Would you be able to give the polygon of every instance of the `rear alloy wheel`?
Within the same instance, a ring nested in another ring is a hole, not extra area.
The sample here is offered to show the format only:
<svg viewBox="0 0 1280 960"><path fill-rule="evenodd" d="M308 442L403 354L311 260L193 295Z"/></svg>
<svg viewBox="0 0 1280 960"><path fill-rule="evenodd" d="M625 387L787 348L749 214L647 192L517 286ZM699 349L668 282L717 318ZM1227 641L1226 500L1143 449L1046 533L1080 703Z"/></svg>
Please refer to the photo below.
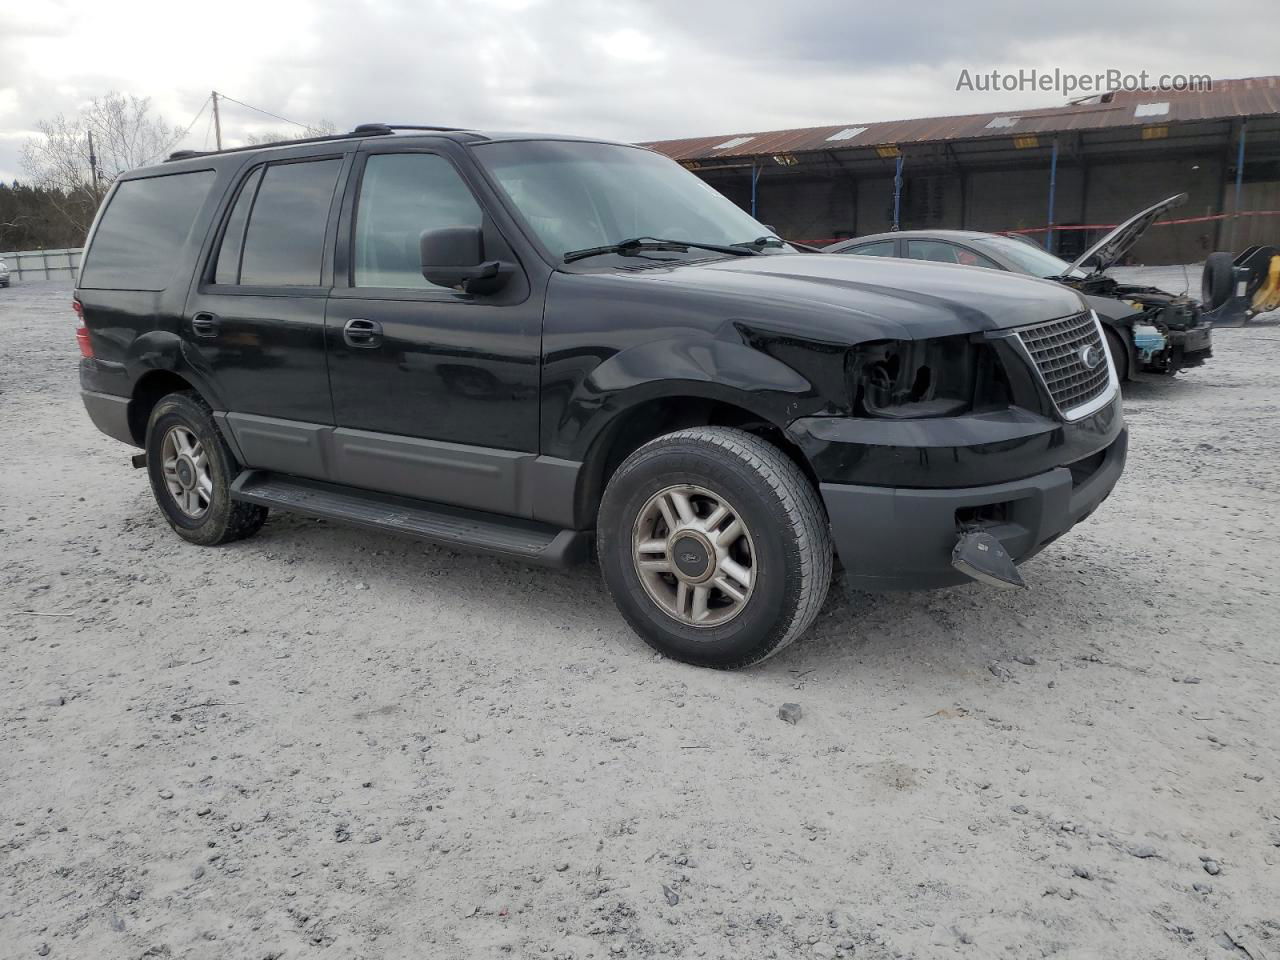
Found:
<svg viewBox="0 0 1280 960"><path fill-rule="evenodd" d="M147 470L156 501L173 530L186 540L201 545L217 545L248 537L259 530L267 517L267 508L232 500L229 487L240 469L214 422L209 406L195 392L180 392L163 397L151 412L146 434Z"/></svg>
<svg viewBox="0 0 1280 960"><path fill-rule="evenodd" d="M612 476L604 494L597 523L597 550L605 582L621 613L646 642L667 656L697 665L730 669L759 662L786 647L812 625L827 593L832 573L832 550L827 519L817 492L798 466L777 447L746 431L722 427L697 427L674 432L647 443L628 457Z"/></svg>
<svg viewBox="0 0 1280 960"><path fill-rule="evenodd" d="M213 496L213 481L208 458L201 442L190 429L183 425L174 425L166 432L161 445L161 467L167 489L179 509L189 518L197 520L207 512Z"/></svg>

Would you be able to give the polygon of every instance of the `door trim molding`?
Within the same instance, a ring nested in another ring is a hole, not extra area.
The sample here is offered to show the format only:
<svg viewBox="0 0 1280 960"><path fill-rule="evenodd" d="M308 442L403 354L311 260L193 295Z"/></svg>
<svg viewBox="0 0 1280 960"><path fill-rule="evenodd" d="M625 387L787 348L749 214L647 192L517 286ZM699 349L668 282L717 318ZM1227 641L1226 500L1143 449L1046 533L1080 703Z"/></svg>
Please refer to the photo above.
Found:
<svg viewBox="0 0 1280 960"><path fill-rule="evenodd" d="M568 529L576 527L574 505L582 463L528 452L490 448L242 413L217 412L215 418L226 433L237 459L246 467L346 485L356 488L515 517L534 519Z"/></svg>

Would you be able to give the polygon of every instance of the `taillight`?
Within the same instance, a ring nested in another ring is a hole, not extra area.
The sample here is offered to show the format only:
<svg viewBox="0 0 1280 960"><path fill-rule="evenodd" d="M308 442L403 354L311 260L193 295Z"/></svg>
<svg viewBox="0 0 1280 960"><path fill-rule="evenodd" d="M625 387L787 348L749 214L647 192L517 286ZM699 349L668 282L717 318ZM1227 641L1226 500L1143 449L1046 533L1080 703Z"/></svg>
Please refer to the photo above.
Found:
<svg viewBox="0 0 1280 960"><path fill-rule="evenodd" d="M92 358L94 354L84 318L83 306L78 299L73 299L73 309L77 317L76 338L82 356Z"/></svg>

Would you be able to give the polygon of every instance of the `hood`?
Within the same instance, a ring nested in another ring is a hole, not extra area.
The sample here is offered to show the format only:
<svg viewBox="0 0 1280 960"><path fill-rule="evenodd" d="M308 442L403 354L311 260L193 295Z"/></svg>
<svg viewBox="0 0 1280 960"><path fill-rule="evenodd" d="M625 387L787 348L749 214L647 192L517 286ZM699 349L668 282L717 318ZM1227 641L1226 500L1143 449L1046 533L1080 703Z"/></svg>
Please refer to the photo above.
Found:
<svg viewBox="0 0 1280 960"><path fill-rule="evenodd" d="M1067 275L1078 269L1083 270L1083 265L1091 261L1096 262L1093 270L1084 272L1101 273L1113 266L1125 255L1152 224L1167 211L1183 205L1188 199L1186 192L1170 197L1142 211L1120 224L1087 249L1073 262Z"/></svg>
<svg viewBox="0 0 1280 960"><path fill-rule="evenodd" d="M1004 271L905 259L835 256L828 254L777 254L684 264L632 274L636 278L680 285L694 292L742 302L742 314L802 314L814 325L855 325L889 338L916 339L1010 328L1071 315L1087 309L1080 295L1068 286Z"/></svg>

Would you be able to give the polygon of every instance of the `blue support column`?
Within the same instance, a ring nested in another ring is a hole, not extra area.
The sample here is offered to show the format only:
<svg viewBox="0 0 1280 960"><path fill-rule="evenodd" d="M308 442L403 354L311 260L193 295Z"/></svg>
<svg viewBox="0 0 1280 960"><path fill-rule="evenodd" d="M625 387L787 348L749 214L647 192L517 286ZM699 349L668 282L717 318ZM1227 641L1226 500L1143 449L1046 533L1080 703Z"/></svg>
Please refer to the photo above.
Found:
<svg viewBox="0 0 1280 960"><path fill-rule="evenodd" d="M752 166L751 195L751 214L754 219L757 215L757 185L760 173L760 168L754 160Z"/></svg>
<svg viewBox="0 0 1280 960"><path fill-rule="evenodd" d="M1058 140L1055 136L1052 145L1050 175L1049 183L1047 233L1045 245L1048 252L1053 253L1055 249L1055 236L1054 232L1055 212L1056 177L1059 147Z"/></svg>
<svg viewBox="0 0 1280 960"><path fill-rule="evenodd" d="M899 153L896 162L894 181L894 192L893 213L892 230L896 232L899 228L900 216L900 203L903 180L902 174L904 162L904 157Z"/></svg>
<svg viewBox="0 0 1280 960"><path fill-rule="evenodd" d="M1247 126L1247 118L1242 120L1238 145L1237 166L1234 188L1233 216L1231 234L1231 243L1229 249L1234 250L1237 240L1238 227L1240 212L1243 167L1244 169Z"/></svg>

